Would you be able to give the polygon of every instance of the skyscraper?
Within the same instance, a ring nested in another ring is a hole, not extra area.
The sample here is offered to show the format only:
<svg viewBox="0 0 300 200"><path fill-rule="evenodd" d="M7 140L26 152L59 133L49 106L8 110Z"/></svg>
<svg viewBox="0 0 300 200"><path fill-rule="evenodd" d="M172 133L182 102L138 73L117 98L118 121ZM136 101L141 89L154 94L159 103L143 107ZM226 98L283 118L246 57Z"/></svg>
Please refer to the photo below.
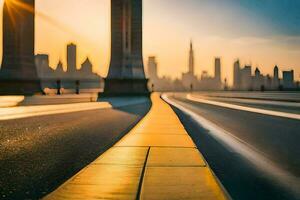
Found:
<svg viewBox="0 0 300 200"><path fill-rule="evenodd" d="M194 75L194 53L192 41L190 43L189 59L189 73L192 75Z"/></svg>
<svg viewBox="0 0 300 200"><path fill-rule="evenodd" d="M155 56L150 56L148 59L148 70L149 78L152 80L150 81L158 79L157 65L156 58Z"/></svg>
<svg viewBox="0 0 300 200"><path fill-rule="evenodd" d="M219 58L215 58L215 80L219 82L221 82L221 59Z"/></svg>
<svg viewBox="0 0 300 200"><path fill-rule="evenodd" d="M75 44L72 43L67 46L67 70L69 73L74 75L76 73L77 69L77 48Z"/></svg>
<svg viewBox="0 0 300 200"><path fill-rule="evenodd" d="M233 84L233 88L237 90L240 89L241 83L241 69L239 60L237 60L234 64L234 73L233 71L234 77Z"/></svg>
<svg viewBox="0 0 300 200"><path fill-rule="evenodd" d="M274 79L279 80L279 69L277 65L274 67Z"/></svg>
<svg viewBox="0 0 300 200"><path fill-rule="evenodd" d="M111 61L108 75L105 81L104 95L140 94L144 94L148 95L149 93L147 86L147 80L145 77L142 52L142 0L111 0Z"/></svg>
<svg viewBox="0 0 300 200"><path fill-rule="evenodd" d="M240 89L245 90L250 90L254 89L252 87L252 66L248 65L246 65L242 70L241 68L240 75L240 83L241 81Z"/></svg>
<svg viewBox="0 0 300 200"><path fill-rule="evenodd" d="M182 74L182 83L184 87L188 90L192 89L190 88L195 88L195 87L197 84L197 77L195 75L195 66L194 53L193 44L191 40L189 48L188 67L188 72Z"/></svg>
<svg viewBox="0 0 300 200"><path fill-rule="evenodd" d="M272 82L272 89L276 90L279 89L280 84L279 75L279 70L278 66L275 66L274 68L274 72L273 77L274 75Z"/></svg>
<svg viewBox="0 0 300 200"><path fill-rule="evenodd" d="M283 85L284 89L291 89L295 88L294 77L294 70L290 70L292 71L283 71Z"/></svg>
<svg viewBox="0 0 300 200"><path fill-rule="evenodd" d="M3 8L3 59L0 74L0 93L7 94L32 94L41 92L40 81L39 83L34 57L34 43L35 13L34 15L35 4L35 0L16 0L14 1L5 1Z"/></svg>

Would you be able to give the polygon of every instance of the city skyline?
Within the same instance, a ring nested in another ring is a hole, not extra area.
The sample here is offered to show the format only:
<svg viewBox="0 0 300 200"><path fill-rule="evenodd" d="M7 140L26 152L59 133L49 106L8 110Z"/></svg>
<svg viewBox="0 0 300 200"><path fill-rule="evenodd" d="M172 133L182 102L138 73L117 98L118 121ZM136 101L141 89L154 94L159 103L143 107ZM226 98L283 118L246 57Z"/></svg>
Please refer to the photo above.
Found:
<svg viewBox="0 0 300 200"><path fill-rule="evenodd" d="M155 55L160 63L159 75L166 75L175 78L180 77L182 72L187 72L186 43L192 38L195 50L195 73L200 76L202 71L207 71L211 76L214 72L213 58L222 57L222 80L227 77L231 85L233 81L232 64L238 57L243 65L252 64L253 68L259 66L262 74L272 74L273 66L278 65L283 70L295 69L295 79L299 80L300 63L299 58L299 30L287 22L292 16L285 16L274 25L269 22L269 18L274 15L274 10L278 11L278 15L282 14L277 5L266 10L265 18L261 17L261 12L245 1L240 5L235 5L229 0L223 3L216 1L201 1L201 3L190 0L184 4L178 1L173 2L167 10L168 0L163 2L144 0L144 64L148 56ZM36 54L50 54L50 66L55 66L60 59L66 67L65 52L64 48L67 43L74 42L82 47L78 54L78 63L83 62L87 54L94 64L96 69L102 76L106 76L110 58L110 2L106 0L100 1L92 0L87 4L81 0L70 10L68 6L71 1L67 0L61 3L60 7L55 6L57 0L49 1L38 1L36 3L37 12L36 21ZM212 24L205 24L201 19L201 15L213 16ZM289 0L282 8L288 7L297 3L293 0ZM157 15L151 10L162 11L168 11L161 15ZM178 21L171 21L178 12ZM294 18L298 16L292 9L291 14ZM180 22L185 20L191 21L188 25ZM256 18L260 17L260 23L255 24ZM266 7L269 3L263 2L261 7ZM67 16L62 15L66 12L71 13ZM221 13L225 19L220 19ZM182 10L177 12L179 6ZM223 5L224 11L220 10ZM197 7L199 12L194 11ZM64 29L60 27L66 25ZM47 38L43 37L47 33ZM172 70L172 74L167 73ZM174 56L178 59L173 60ZM228 11L232 12L231 16ZM256 13L257 17L253 17Z"/></svg>
<svg viewBox="0 0 300 200"><path fill-rule="evenodd" d="M0 0L4 5L2 11L2 59L0 77L0 198L5 199L136 199L259 200L300 200L300 159L299 155L300 125L300 82L299 78L300 32L300 0L272 1L268 0L95 0Z"/></svg>

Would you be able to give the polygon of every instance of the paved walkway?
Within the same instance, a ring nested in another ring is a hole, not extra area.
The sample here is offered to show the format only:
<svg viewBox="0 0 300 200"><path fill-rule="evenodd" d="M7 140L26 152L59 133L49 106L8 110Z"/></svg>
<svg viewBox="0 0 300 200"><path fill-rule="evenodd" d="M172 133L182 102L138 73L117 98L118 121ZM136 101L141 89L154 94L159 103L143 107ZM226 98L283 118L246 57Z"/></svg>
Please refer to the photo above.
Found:
<svg viewBox="0 0 300 200"><path fill-rule="evenodd" d="M151 199L155 200L168 199L206 199L210 200L227 199L225 193L191 139L188 135L183 126L170 106L161 99L157 93L152 96L153 105L150 111L143 120L120 141L96 160L44 199L134 199Z"/></svg>
<svg viewBox="0 0 300 200"><path fill-rule="evenodd" d="M149 99L140 97L136 98L123 98L107 98L100 102L78 103L70 103L54 105L46 105L24 106L9 107L3 108L0 107L0 121L7 120L17 119L30 117L34 117L47 115L51 115L76 112L100 109L105 109L116 108L138 104L142 104L149 101Z"/></svg>

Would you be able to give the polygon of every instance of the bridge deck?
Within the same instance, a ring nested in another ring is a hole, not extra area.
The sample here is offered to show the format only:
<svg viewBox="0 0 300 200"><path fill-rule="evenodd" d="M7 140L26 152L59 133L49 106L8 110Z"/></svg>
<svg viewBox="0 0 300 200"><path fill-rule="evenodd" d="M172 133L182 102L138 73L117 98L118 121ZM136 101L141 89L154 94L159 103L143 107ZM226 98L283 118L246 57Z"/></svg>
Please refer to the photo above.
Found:
<svg viewBox="0 0 300 200"><path fill-rule="evenodd" d="M212 199L216 200L221 199L227 199L226 194L206 163L205 161L174 112L169 105L159 98L158 94L152 95L153 106L150 111L143 120L120 141L96 160L44 199L153 199Z"/></svg>

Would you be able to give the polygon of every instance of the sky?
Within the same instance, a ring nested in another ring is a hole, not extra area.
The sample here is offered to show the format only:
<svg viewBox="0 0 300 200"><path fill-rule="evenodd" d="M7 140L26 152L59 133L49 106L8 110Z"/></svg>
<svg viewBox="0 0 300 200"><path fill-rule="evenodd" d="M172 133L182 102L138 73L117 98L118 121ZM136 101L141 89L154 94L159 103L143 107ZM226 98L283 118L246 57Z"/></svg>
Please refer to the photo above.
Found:
<svg viewBox="0 0 300 200"><path fill-rule="evenodd" d="M238 57L242 64L252 64L253 70L258 66L263 74L272 73L274 65L279 65L281 70L295 69L296 80L300 78L300 0L183 0L144 0L143 11L143 46L144 62L147 67L147 56L156 56L159 64L159 76L180 77L182 72L186 72L188 68L188 56L190 39L194 42L195 56L195 72L200 76L202 71L207 71L213 75L215 57L222 57L222 77L232 83L233 63ZM107 75L110 57L110 0L36 0L36 53L45 53L50 55L50 64L54 69L60 59L66 68L66 45L71 42L78 44L78 68L88 55L94 66L94 70L103 76Z"/></svg>

